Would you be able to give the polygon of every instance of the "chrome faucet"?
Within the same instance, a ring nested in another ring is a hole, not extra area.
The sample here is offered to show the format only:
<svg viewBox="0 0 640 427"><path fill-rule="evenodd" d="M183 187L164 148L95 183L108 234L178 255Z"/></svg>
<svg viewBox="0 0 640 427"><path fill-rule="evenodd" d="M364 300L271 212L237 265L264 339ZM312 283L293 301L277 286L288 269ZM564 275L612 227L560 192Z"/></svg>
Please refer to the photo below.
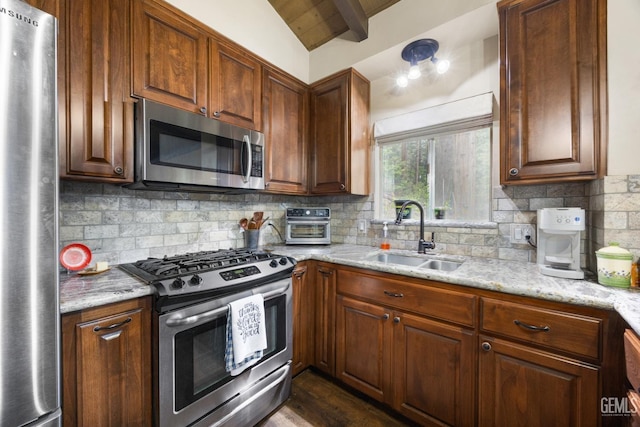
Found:
<svg viewBox="0 0 640 427"><path fill-rule="evenodd" d="M422 206L418 202L411 200L407 200L409 201L404 202L400 209L395 221L395 225L400 225L402 221L403 214L405 209L408 205L413 205L417 206L420 212L420 226L418 246L418 253L425 254L427 249L435 249L434 232L431 233L431 240L428 242L424 240L424 211Z"/></svg>

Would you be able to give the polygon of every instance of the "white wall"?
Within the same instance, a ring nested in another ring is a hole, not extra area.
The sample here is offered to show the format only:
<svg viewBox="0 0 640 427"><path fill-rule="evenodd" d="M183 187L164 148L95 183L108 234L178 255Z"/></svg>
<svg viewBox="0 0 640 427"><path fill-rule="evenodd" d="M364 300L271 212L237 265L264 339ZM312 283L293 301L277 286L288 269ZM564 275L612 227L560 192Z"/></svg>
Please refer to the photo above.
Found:
<svg viewBox="0 0 640 427"><path fill-rule="evenodd" d="M609 123L608 176L640 174L640 49L638 45L640 38L640 2L636 0L608 0L608 80L609 112Z"/></svg>
<svg viewBox="0 0 640 427"><path fill-rule="evenodd" d="M400 52L408 42L424 37L424 33L431 31L433 38L440 41L443 49L447 46L458 45L451 38L458 38L481 30L485 23L480 18L460 32L454 33L447 32L445 39L440 37L447 30L441 25L489 4L494 15L496 0L402 0L369 19L368 39L358 43L351 41L348 33L334 39L311 52L310 80L315 81L334 72L351 66L387 50L393 50L395 61L401 63Z"/></svg>

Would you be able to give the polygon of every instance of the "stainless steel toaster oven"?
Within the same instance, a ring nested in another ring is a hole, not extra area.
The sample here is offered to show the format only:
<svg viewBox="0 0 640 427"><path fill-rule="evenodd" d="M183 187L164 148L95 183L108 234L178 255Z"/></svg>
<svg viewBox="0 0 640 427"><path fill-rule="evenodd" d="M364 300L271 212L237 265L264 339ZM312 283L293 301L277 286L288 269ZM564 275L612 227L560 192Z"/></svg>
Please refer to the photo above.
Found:
<svg viewBox="0 0 640 427"><path fill-rule="evenodd" d="M326 207L304 207L302 208L287 208L286 213L286 218L285 244L292 245L298 244L303 245L326 245L331 243L330 209Z"/></svg>

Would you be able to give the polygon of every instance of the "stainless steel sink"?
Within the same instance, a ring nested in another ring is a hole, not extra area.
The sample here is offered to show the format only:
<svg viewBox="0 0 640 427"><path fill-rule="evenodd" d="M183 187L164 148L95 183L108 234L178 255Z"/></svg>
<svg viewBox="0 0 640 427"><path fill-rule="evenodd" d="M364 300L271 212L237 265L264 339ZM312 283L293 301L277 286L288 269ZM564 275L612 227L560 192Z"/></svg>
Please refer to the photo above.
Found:
<svg viewBox="0 0 640 427"><path fill-rule="evenodd" d="M443 260L432 259L418 266L418 268L439 270L442 271L454 271L463 263L459 262Z"/></svg>
<svg viewBox="0 0 640 427"><path fill-rule="evenodd" d="M376 253L366 257L365 260L379 262L386 264L391 264L415 267L422 269L428 269L444 271L453 271L459 267L463 262L435 259L427 259L419 257L388 253Z"/></svg>
<svg viewBox="0 0 640 427"><path fill-rule="evenodd" d="M396 264L408 266L418 266L424 263L426 259L422 258L414 257L395 254L379 253L366 257L366 260L370 261L374 261L381 262L387 264Z"/></svg>

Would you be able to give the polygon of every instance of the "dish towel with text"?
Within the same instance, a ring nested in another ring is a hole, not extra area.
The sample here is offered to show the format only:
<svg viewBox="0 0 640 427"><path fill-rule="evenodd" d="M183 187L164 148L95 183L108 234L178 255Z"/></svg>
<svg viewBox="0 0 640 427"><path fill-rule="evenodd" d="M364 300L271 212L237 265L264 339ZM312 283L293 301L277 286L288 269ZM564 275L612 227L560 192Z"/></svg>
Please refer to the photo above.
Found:
<svg viewBox="0 0 640 427"><path fill-rule="evenodd" d="M255 364L263 355L263 351L267 346L267 341L265 320L264 301L261 294L257 294L233 302L228 305L228 312L226 329L227 335L226 340L225 363L226 370L233 376L238 375L247 368Z"/></svg>

